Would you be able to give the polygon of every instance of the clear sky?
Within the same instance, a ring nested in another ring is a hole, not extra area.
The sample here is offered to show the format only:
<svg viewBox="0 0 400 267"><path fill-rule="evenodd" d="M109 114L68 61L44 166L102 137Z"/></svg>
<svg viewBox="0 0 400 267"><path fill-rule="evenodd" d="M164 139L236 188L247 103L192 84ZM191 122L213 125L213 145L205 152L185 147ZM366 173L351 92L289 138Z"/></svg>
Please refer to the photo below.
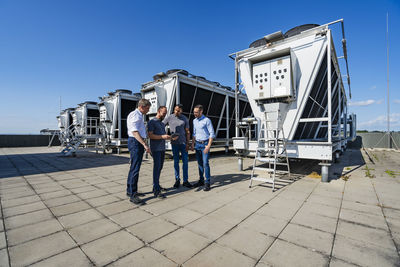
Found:
<svg viewBox="0 0 400 267"><path fill-rule="evenodd" d="M389 11L390 79L390 96L392 129L400 131L400 54L399 50L400 36L400 0L362 1L195 1L71 0L0 0L0 134L11 133L37 133L44 128L57 129L56 117L60 109L60 96L62 109L73 107L84 101L97 101L99 97L114 89L123 88L138 92L142 84L151 80L155 73L173 68L183 68L190 72L233 87L234 79L234 62L228 58L228 54L247 48L251 42L267 34L280 30L284 32L293 27L308 23L323 24L343 17L345 23L352 88L351 111L358 115L358 129L386 130L386 15Z"/></svg>

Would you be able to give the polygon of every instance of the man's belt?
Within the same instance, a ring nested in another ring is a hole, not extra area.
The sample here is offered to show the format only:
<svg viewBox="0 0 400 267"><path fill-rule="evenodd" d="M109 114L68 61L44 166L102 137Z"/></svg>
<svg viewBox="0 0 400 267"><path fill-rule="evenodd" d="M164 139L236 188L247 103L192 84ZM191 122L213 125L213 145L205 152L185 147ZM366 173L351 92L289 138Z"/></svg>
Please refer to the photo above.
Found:
<svg viewBox="0 0 400 267"><path fill-rule="evenodd" d="M210 140L206 140L200 141L196 140L197 143L202 144L203 144L209 141Z"/></svg>

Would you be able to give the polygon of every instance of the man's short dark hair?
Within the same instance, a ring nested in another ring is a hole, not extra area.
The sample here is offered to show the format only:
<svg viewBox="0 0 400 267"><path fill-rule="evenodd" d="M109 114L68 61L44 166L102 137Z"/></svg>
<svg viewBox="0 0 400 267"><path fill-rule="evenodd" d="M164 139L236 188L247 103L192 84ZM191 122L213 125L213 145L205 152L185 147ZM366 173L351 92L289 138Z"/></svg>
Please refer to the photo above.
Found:
<svg viewBox="0 0 400 267"><path fill-rule="evenodd" d="M183 111L183 104L177 104L176 103L175 108L178 107L182 109Z"/></svg>
<svg viewBox="0 0 400 267"><path fill-rule="evenodd" d="M144 99L140 99L138 103L138 107L149 107L151 106L151 102L149 100L142 98Z"/></svg>
<svg viewBox="0 0 400 267"><path fill-rule="evenodd" d="M166 106L159 106L158 109L159 112L160 110L166 108Z"/></svg>
<svg viewBox="0 0 400 267"><path fill-rule="evenodd" d="M200 105L197 105L193 108L197 108L202 111L203 111L203 106L199 104Z"/></svg>

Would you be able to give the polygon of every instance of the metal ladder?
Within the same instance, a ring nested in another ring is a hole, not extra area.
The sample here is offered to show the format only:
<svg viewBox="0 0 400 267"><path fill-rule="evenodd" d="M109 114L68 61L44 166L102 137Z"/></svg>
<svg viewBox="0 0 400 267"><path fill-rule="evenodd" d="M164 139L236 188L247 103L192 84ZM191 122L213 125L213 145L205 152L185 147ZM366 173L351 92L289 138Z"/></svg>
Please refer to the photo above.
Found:
<svg viewBox="0 0 400 267"><path fill-rule="evenodd" d="M277 173L284 175L288 174L289 179L291 177L285 137L281 122L280 121L279 111L264 112L265 117L261 123L258 137L258 143L255 156L253 163L253 167L251 175L249 188L250 186L251 188L253 180L272 184L273 192L275 189L275 182ZM265 171L269 177L264 177L254 176L255 170ZM262 164L268 163L268 167L261 167L257 166L258 161ZM277 165L286 166L286 170L277 170Z"/></svg>

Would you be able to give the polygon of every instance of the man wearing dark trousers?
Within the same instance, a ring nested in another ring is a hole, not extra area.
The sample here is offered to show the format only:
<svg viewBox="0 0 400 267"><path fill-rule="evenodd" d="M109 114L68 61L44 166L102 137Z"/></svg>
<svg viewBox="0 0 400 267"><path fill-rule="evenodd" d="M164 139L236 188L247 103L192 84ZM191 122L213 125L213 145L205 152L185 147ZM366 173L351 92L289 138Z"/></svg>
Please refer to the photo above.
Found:
<svg viewBox="0 0 400 267"><path fill-rule="evenodd" d="M165 195L161 193L161 188L159 182L160 174L163 167L164 160L165 156L165 140L169 140L172 138L166 134L165 125L162 121L165 117L167 113L167 108L164 106L159 106L156 117L149 121L147 127L148 134L150 139L150 146L151 154L153 158L153 192L155 197L161 198L165 198Z"/></svg>
<svg viewBox="0 0 400 267"><path fill-rule="evenodd" d="M127 121L128 135L128 147L130 154L131 163L127 181L127 195L130 196L130 201L138 205L144 204L144 202L139 198L137 190L138 190L138 186L139 173L141 165L144 152L150 153L150 148L147 146L146 141L147 136L144 122L143 115L147 114L150 108L151 104L149 100L145 99L141 99L138 103L138 107L128 115Z"/></svg>
<svg viewBox="0 0 400 267"><path fill-rule="evenodd" d="M172 150L173 154L175 175L175 181L174 188L179 188L180 184L180 171L179 162L180 154L182 157L182 169L183 183L182 185L188 188L192 187L188 180L188 155L190 136L189 121L186 116L182 115L183 109L183 105L179 104L174 107L174 113L166 117L163 121L164 124L169 125L172 134L177 135L177 139L171 141Z"/></svg>
<svg viewBox="0 0 400 267"><path fill-rule="evenodd" d="M193 121L193 133L191 150L196 150L196 156L198 164L199 174L199 181L193 186L198 187L204 185L204 175L206 179L205 184L204 191L210 191L210 176L209 155L210 149L212 142L215 137L214 130L210 119L203 115L203 105L196 105L194 109L194 114L195 118Z"/></svg>

